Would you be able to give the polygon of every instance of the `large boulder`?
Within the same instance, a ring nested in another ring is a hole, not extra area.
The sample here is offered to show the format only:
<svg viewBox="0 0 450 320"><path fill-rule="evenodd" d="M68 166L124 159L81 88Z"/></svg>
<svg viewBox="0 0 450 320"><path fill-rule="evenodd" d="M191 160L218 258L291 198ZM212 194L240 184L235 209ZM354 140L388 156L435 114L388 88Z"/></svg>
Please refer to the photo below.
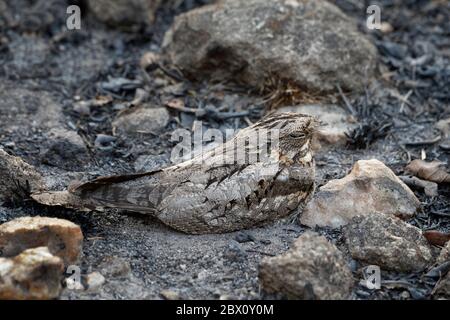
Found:
<svg viewBox="0 0 450 320"><path fill-rule="evenodd" d="M300 222L305 225L311 227L315 226L337 228L347 224L354 217L360 215L370 215L374 213L380 213L397 216L405 219L413 217L420 208L420 202L409 188L386 166L380 161L373 159L371 160L361 160L356 163L349 175L341 179L330 181L319 189L312 201L308 203L300 218Z"/></svg>
<svg viewBox="0 0 450 320"><path fill-rule="evenodd" d="M371 78L375 71L376 49L367 38L358 32L355 23L333 4L323 0L226 0L190 11L177 17L173 25L166 35L163 46L174 64L181 68L188 77L196 79L205 77L221 81L225 79L240 80L257 88L283 85L315 91L333 91L338 84L345 90L363 90L366 79Z"/></svg>
<svg viewBox="0 0 450 320"><path fill-rule="evenodd" d="M259 278L264 291L271 294L278 293L285 297L296 299L317 299L321 300L338 299L348 299L354 281L350 270L341 252L331 243L324 237L311 232L306 232L294 243L291 249L282 255L263 259L260 265L259 272Z"/></svg>
<svg viewBox="0 0 450 320"><path fill-rule="evenodd" d="M376 265L383 269L402 272L423 271L432 261L432 255L430 247L421 230L395 217L379 214L371 214L373 215L355 217L350 224L344 228L344 233L347 245L353 258L372 265Z"/></svg>

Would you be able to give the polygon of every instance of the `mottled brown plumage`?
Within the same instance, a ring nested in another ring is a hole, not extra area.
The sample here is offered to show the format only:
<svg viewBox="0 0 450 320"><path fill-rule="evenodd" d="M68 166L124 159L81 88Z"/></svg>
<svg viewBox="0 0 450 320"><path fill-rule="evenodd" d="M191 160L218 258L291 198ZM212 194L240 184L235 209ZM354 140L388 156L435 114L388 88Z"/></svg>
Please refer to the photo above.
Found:
<svg viewBox="0 0 450 320"><path fill-rule="evenodd" d="M314 117L293 113L283 113L269 116L252 126L242 130L231 140L207 153L185 162L159 171L141 174L101 178L75 187L69 191L88 206L116 208L153 215L166 224L178 230L191 234L220 233L253 227L287 216L305 204L314 191L314 162L310 145L313 132L318 123ZM236 153L242 150L245 145L247 157L260 153L258 161L237 161ZM271 130L271 144L251 142L257 135L264 136L265 130ZM260 154L267 146L270 151L265 158ZM279 134L278 143L275 134Z"/></svg>

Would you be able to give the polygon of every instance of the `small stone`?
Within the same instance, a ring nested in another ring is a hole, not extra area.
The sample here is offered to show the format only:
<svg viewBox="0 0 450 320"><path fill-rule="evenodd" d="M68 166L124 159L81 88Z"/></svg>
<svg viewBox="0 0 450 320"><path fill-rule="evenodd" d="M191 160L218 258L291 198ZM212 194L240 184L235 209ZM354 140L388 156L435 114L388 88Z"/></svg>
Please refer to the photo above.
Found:
<svg viewBox="0 0 450 320"><path fill-rule="evenodd" d="M161 57L157 54L153 52L147 52L141 57L140 62L140 67L143 69L154 67L158 64L161 59Z"/></svg>
<svg viewBox="0 0 450 320"><path fill-rule="evenodd" d="M86 283L88 287L88 290L92 290L93 291L97 290L101 287L102 287L106 280L102 274L98 272L94 272L86 276Z"/></svg>
<svg viewBox="0 0 450 320"><path fill-rule="evenodd" d="M243 250L241 246L237 241L234 240L233 239L227 247L224 253L224 257L231 262L242 262L247 257L247 253Z"/></svg>
<svg viewBox="0 0 450 320"><path fill-rule="evenodd" d="M0 149L0 202L8 200L19 195L23 197L28 195L29 193L41 191L45 189L45 184L40 173L32 166L22 160L21 158L12 156L7 153L2 149Z"/></svg>
<svg viewBox="0 0 450 320"><path fill-rule="evenodd" d="M392 25L390 23L383 21L382 23L381 21L380 31L383 33L391 33L394 29Z"/></svg>
<svg viewBox="0 0 450 320"><path fill-rule="evenodd" d="M19 255L13 258L0 258L0 299L5 300L44 300L59 298L62 289L61 282L64 268L62 260L58 257L53 256L46 247L41 247L26 250Z"/></svg>
<svg viewBox="0 0 450 320"><path fill-rule="evenodd" d="M133 136L141 134L157 134L164 130L169 122L170 118L168 111L164 108L146 108L140 107L122 113L113 123L113 127L116 133Z"/></svg>
<svg viewBox="0 0 450 320"><path fill-rule="evenodd" d="M108 278L125 278L130 276L131 272L131 267L128 261L122 258L114 256L110 256L103 259L99 266L99 272Z"/></svg>
<svg viewBox="0 0 450 320"><path fill-rule="evenodd" d="M90 115L91 111L91 107L92 103L91 101L77 101L79 102L75 102L73 106L73 111L80 115L85 116L86 116Z"/></svg>
<svg viewBox="0 0 450 320"><path fill-rule="evenodd" d="M387 215L373 213L369 215L356 217L344 228L344 232L346 243L353 258L371 265L376 265L383 269L404 272L423 271L432 261L432 255L429 244L422 234L421 230L395 217Z"/></svg>
<svg viewBox="0 0 450 320"><path fill-rule="evenodd" d="M303 105L291 107L282 107L276 112L294 112L314 116L324 123L324 126L319 128L316 133L313 142L313 146L316 150L325 149L332 147L345 145L348 139L347 138L346 133L348 133L356 127L355 119L344 109L336 105L322 105Z"/></svg>
<svg viewBox="0 0 450 320"><path fill-rule="evenodd" d="M272 294L279 293L288 298L300 299L336 300L348 298L354 282L352 275L342 254L337 248L324 237L311 232L306 232L296 240L291 248L285 253L279 256L267 258L263 259L260 265L259 272L259 279L265 292Z"/></svg>
<svg viewBox="0 0 450 320"><path fill-rule="evenodd" d="M50 130L48 137L47 146L44 150L41 155L43 162L54 166L69 170L77 168L85 163L89 160L88 150L82 138L74 131L63 129L55 129Z"/></svg>
<svg viewBox="0 0 450 320"><path fill-rule="evenodd" d="M142 25L150 25L153 23L156 10L161 2L161 0L88 0L87 2L89 8L99 20L113 27L123 26Z"/></svg>
<svg viewBox="0 0 450 320"><path fill-rule="evenodd" d="M410 299L411 297L410 293L407 291L403 291L400 295L401 299L406 300Z"/></svg>
<svg viewBox="0 0 450 320"><path fill-rule="evenodd" d="M363 90L367 79L372 77L375 69L377 52L372 43L357 30L356 24L338 8L329 2L321 0L281 0L277 1L257 0L223 0L179 15L165 37L163 47L174 64L181 68L187 76L196 79L209 78L223 81L227 79L238 80L259 88L265 84L289 84L303 92L307 90L316 91L334 91L338 84L345 90Z"/></svg>
<svg viewBox="0 0 450 320"><path fill-rule="evenodd" d="M350 174L342 179L329 181L326 185L322 186L311 201L307 205L300 218L300 222L304 225L311 227L315 226L337 228L347 224L354 217L360 215L369 215L373 213L380 213L397 216L405 219L413 217L420 209L420 202L409 188L386 166L380 161L374 159L372 160L361 160L356 162Z"/></svg>
<svg viewBox="0 0 450 320"><path fill-rule="evenodd" d="M180 298L179 294L177 292L169 290L162 290L160 293L160 294L164 299L169 300L179 300Z"/></svg>
<svg viewBox="0 0 450 320"><path fill-rule="evenodd" d="M39 217L23 217L5 223L0 226L0 255L4 257L13 257L26 249L45 246L49 248L49 250L52 254L61 258L64 262L66 266L76 264L80 257L82 250L83 235L79 226L69 221L55 218Z"/></svg>
<svg viewBox="0 0 450 320"><path fill-rule="evenodd" d="M112 151L114 148L115 143L117 139L116 137L111 136L103 134L98 134L96 137L94 144L96 148L97 149L101 151Z"/></svg>
<svg viewBox="0 0 450 320"><path fill-rule="evenodd" d="M440 130L444 137L450 136L450 118L445 119L441 120L436 123L435 127Z"/></svg>
<svg viewBox="0 0 450 320"><path fill-rule="evenodd" d="M240 243L253 242L255 241L255 239L252 235L247 232L238 232L235 237L235 240Z"/></svg>

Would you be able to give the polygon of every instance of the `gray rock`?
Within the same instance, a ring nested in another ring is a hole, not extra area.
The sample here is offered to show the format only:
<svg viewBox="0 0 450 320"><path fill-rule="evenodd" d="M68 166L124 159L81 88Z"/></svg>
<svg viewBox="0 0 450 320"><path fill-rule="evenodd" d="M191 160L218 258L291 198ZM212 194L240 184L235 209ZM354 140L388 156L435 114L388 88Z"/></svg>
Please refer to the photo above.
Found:
<svg viewBox="0 0 450 320"><path fill-rule="evenodd" d="M375 212L397 216L403 218L412 218L420 209L420 202L409 188L386 166L380 161L374 159L370 160L361 160L356 162L350 174L341 179L330 181L319 189L312 201L308 203L300 218L300 222L305 225L311 227L315 226L337 228L346 224L354 217L360 215L369 215Z"/></svg>
<svg viewBox="0 0 450 320"><path fill-rule="evenodd" d="M76 168L78 168L89 161L89 157L88 150L82 138L74 131L59 128L55 128L49 131L47 145L42 152L41 156L44 163L48 164L69 170Z"/></svg>
<svg viewBox="0 0 450 320"><path fill-rule="evenodd" d="M120 135L121 134L128 136L135 136L141 134L156 134L161 132L169 122L170 118L168 111L164 108L149 108L139 107L139 108L128 110L119 115L113 123L113 127L115 132Z"/></svg>
<svg viewBox="0 0 450 320"><path fill-rule="evenodd" d="M320 300L339 299L347 299L349 295L354 282L351 272L341 252L331 243L324 237L311 232L306 232L295 241L291 249L279 256L263 259L260 265L259 272L259 278L264 291L271 294L280 293L286 297L296 299L316 299Z"/></svg>
<svg viewBox="0 0 450 320"><path fill-rule="evenodd" d="M163 46L174 64L178 65L186 75L196 79L208 77L214 80L237 79L259 88L283 85L289 87L296 87L316 91L334 91L336 84L347 90L363 90L366 79L374 75L376 56L376 48L357 29L355 23L335 6L325 0L227 0L203 7L178 16L170 30L166 34Z"/></svg>
<svg viewBox="0 0 450 320"><path fill-rule="evenodd" d="M30 249L13 258L0 258L0 299L5 300L36 300L55 299L61 294L61 283L64 266L61 259L52 255L45 246L38 248Z"/></svg>
<svg viewBox="0 0 450 320"><path fill-rule="evenodd" d="M421 230L395 217L376 213L365 216L359 216L354 218L351 223L344 228L344 232L346 243L353 258L372 265L376 265L383 269L404 272L421 271L427 267L432 261L432 254L428 242L422 234Z"/></svg>
<svg viewBox="0 0 450 320"><path fill-rule="evenodd" d="M89 8L99 20L113 27L119 26L142 25L152 25L156 11L162 0L88 0L87 3Z"/></svg>

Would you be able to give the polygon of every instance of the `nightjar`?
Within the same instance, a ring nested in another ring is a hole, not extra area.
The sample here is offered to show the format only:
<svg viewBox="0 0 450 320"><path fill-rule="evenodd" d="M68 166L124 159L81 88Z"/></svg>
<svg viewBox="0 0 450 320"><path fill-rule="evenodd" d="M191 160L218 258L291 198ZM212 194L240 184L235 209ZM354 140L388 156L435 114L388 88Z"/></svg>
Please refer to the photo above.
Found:
<svg viewBox="0 0 450 320"><path fill-rule="evenodd" d="M192 234L223 233L262 225L290 215L303 207L313 194L315 186L315 166L311 146L311 139L319 122L316 118L296 113L272 114L253 125L240 131L229 141L191 160L155 172L100 178L68 189L74 202L91 209L100 208L116 208L155 216L166 225L183 232Z"/></svg>

